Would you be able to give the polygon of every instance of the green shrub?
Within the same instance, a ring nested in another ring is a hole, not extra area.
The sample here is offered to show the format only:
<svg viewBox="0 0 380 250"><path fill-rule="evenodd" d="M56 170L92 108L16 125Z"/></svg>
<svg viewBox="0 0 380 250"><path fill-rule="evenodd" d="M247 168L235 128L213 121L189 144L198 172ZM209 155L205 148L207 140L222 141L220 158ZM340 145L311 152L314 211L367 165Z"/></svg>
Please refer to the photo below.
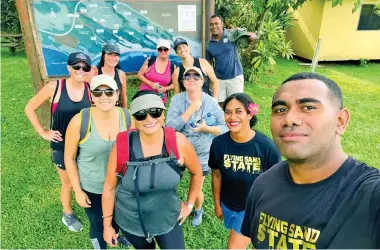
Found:
<svg viewBox="0 0 380 250"><path fill-rule="evenodd" d="M2 33L10 33L17 34L21 33L21 31L19 19L16 7L15 0L2 0L1 3L1 27Z"/></svg>

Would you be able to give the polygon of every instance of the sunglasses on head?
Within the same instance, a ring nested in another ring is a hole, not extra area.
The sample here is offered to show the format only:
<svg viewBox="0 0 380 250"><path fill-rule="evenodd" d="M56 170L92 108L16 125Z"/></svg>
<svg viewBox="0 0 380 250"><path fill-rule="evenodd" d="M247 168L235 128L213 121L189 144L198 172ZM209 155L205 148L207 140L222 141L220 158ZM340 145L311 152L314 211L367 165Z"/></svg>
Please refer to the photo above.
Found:
<svg viewBox="0 0 380 250"><path fill-rule="evenodd" d="M159 108L149 108L151 109L146 109L138 111L137 113L133 114L134 118L138 121L142 121L146 119L148 114L153 118L158 118L162 115L163 109Z"/></svg>
<svg viewBox="0 0 380 250"><path fill-rule="evenodd" d="M196 81L201 79L201 76L197 73L188 73L190 74L185 74L184 77L185 80L189 80L192 79L196 80Z"/></svg>
<svg viewBox="0 0 380 250"><path fill-rule="evenodd" d="M83 71L85 72L89 72L91 71L91 67L87 65L86 66L82 66L79 64L75 64L70 66L75 70L80 70L82 68Z"/></svg>
<svg viewBox="0 0 380 250"><path fill-rule="evenodd" d="M165 47L160 47L157 49L159 52L163 52L161 51L167 52L169 49Z"/></svg>
<svg viewBox="0 0 380 250"><path fill-rule="evenodd" d="M92 93L96 98L97 96L97 98L102 96L103 92L107 97L112 97L114 95L115 91L116 90L110 89L106 89L102 90L100 89L96 89L92 91Z"/></svg>

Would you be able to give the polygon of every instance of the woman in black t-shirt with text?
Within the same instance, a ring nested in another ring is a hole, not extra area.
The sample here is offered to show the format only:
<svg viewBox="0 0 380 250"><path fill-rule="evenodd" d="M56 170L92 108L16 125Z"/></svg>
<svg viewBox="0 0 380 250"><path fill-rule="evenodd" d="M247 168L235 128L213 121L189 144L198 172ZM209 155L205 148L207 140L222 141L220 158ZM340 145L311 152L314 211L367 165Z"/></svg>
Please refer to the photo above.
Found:
<svg viewBox="0 0 380 250"><path fill-rule="evenodd" d="M230 132L225 133L215 138L212 143L210 151L209 165L212 169L212 185L215 210L216 216L221 219L224 218L224 224L226 228L230 230L227 249L246 249L250 241L248 237L243 236L240 231L241 225L244 217L246 201L251 187L256 178L265 171L277 163L281 161L281 156L273 141L263 134L252 129L257 122L257 115L259 111L259 106L252 101L251 97L243 93L236 93L226 99L223 109L225 113L225 120Z"/></svg>

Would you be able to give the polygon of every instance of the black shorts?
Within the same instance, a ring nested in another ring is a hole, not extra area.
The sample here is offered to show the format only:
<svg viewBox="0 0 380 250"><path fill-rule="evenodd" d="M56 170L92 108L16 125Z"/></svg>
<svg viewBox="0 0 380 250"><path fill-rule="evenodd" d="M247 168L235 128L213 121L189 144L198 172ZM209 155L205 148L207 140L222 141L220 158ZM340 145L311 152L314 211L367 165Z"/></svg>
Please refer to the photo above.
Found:
<svg viewBox="0 0 380 250"><path fill-rule="evenodd" d="M64 151L52 149L51 158L51 159L55 166L63 170L65 170L64 159Z"/></svg>

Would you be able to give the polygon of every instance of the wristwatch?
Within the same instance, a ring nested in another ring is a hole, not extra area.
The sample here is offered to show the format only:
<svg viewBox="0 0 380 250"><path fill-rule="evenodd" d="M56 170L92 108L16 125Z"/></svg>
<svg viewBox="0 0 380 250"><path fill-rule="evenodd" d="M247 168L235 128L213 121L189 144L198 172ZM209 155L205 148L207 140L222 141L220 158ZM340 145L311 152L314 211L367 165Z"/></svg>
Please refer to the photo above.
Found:
<svg viewBox="0 0 380 250"><path fill-rule="evenodd" d="M194 204L187 202L184 203L189 207L187 208L190 208L192 210L194 206Z"/></svg>

